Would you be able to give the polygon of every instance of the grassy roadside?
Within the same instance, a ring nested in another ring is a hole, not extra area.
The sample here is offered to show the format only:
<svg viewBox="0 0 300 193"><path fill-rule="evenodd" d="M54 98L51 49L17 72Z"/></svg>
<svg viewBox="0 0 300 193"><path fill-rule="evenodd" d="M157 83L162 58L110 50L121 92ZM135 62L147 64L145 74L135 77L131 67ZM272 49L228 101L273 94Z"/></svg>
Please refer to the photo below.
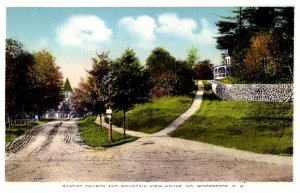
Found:
<svg viewBox="0 0 300 193"><path fill-rule="evenodd" d="M176 130L171 133L171 136L220 145L226 147L245 150L259 153L283 155L293 155L293 105L289 103L252 102L238 101L230 101L220 100L213 94L211 90L205 90L202 104L200 110Z"/></svg>
<svg viewBox="0 0 300 193"><path fill-rule="evenodd" d="M224 84L242 84L246 82L243 82L237 78L235 77L226 77L228 78L220 79L217 81Z"/></svg>
<svg viewBox="0 0 300 193"><path fill-rule="evenodd" d="M108 138L108 129L107 129L103 127L101 132L101 129L99 125L95 123L94 122L96 118L95 116L91 116L80 120L78 124L79 128L80 135L84 142L86 144L92 147L109 147L119 145L136 140L138 138L127 135L125 139L123 136L124 135L113 130L113 141L109 141Z"/></svg>
<svg viewBox="0 0 300 193"><path fill-rule="evenodd" d="M21 135L26 131L30 129L39 125L45 124L51 120L42 120L35 123L26 124L22 124L14 125L13 127L7 128L5 130L5 144L7 144L14 140L16 138Z"/></svg>
<svg viewBox="0 0 300 193"><path fill-rule="evenodd" d="M193 100L193 96L172 96L159 98L154 99L149 102L142 104L137 105L131 110L126 113L126 125L127 129L148 133L154 133L159 131L166 127L174 120L183 113L189 108ZM113 124L118 126L123 127L123 114L120 112L113 114Z"/></svg>

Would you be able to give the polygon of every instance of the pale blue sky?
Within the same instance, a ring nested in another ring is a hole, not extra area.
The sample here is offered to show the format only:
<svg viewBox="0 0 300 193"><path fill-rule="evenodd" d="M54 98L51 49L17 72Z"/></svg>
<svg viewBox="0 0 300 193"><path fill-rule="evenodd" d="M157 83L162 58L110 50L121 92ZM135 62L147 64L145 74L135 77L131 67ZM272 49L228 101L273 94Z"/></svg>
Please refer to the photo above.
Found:
<svg viewBox="0 0 300 193"><path fill-rule="evenodd" d="M220 63L220 51L216 49L216 42L214 38L217 34L216 21L220 20L220 16L229 16L234 8L230 7L217 7L211 8L209 7L159 8L56 8L7 8L7 28L6 37L15 39L21 41L29 51L38 51L42 49L46 49L54 55L57 63L63 71L64 79L68 77L73 87L77 86L80 78L86 76L85 69L91 69L91 59L97 51L108 51L111 58L115 58L121 55L125 48L129 47L133 48L143 65L147 57L154 48L159 46L163 47L171 53L174 57L184 59L187 54L187 49L193 46L199 49L201 59L209 59L215 64Z"/></svg>

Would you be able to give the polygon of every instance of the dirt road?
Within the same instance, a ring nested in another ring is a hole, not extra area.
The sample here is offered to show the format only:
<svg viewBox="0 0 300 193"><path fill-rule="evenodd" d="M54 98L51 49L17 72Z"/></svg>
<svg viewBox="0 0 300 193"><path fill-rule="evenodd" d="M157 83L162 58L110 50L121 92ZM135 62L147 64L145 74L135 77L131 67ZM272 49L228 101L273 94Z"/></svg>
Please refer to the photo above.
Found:
<svg viewBox="0 0 300 193"><path fill-rule="evenodd" d="M88 148L80 142L76 120L67 120L62 122L58 121L48 123L20 137L18 143L10 146L7 150L5 160L5 173L6 181L14 181L47 182L54 181L61 182L65 181L69 182L74 181L292 181L293 177L292 158L257 154L224 148L202 143L162 136L156 136L144 137L130 143L115 147L106 149L103 148L93 149Z"/></svg>

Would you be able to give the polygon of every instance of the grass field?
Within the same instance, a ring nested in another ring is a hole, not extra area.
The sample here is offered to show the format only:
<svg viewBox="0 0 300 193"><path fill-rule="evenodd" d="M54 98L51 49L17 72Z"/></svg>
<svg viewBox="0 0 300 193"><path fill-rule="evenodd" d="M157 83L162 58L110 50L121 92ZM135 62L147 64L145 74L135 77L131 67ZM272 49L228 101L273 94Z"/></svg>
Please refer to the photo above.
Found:
<svg viewBox="0 0 300 193"><path fill-rule="evenodd" d="M123 137L123 134L113 131L113 135L112 136L113 140L111 141L108 140L108 129L102 127L102 132L99 125L95 123L94 122L96 118L95 116L91 116L80 120L78 124L79 128L80 135L84 142L86 144L92 147L107 147L114 146L122 144L136 140L138 138L127 135L126 134L126 138Z"/></svg>
<svg viewBox="0 0 300 193"><path fill-rule="evenodd" d="M131 110L126 113L126 129L128 129L148 133L154 133L160 131L166 127L174 120L188 109L191 104L193 100L193 96L172 96L159 98L154 99L149 102L142 104L137 105ZM119 112L113 115L113 124L118 126L123 127L123 113Z"/></svg>
<svg viewBox="0 0 300 193"><path fill-rule="evenodd" d="M36 126L44 124L48 122L47 120L42 120L35 123L27 124L22 124L14 125L13 127L7 128L5 130L5 143L7 144L12 141L16 138L21 135L26 131Z"/></svg>
<svg viewBox="0 0 300 193"><path fill-rule="evenodd" d="M226 147L245 150L259 153L283 155L293 155L293 105L289 103L252 102L238 101L230 101L220 100L213 94L211 90L205 90L203 100L199 111L176 130L170 134L171 136L220 145Z"/></svg>
<svg viewBox="0 0 300 193"><path fill-rule="evenodd" d="M218 82L226 84L242 84L246 82L242 82L242 81L235 77L226 77L228 78L220 79L219 78Z"/></svg>

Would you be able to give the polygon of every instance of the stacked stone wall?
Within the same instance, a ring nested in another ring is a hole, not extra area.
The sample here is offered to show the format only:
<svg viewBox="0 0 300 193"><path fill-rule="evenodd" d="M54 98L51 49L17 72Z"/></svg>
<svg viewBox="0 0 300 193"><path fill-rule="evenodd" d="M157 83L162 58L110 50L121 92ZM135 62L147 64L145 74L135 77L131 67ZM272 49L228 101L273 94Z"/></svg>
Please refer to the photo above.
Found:
<svg viewBox="0 0 300 193"><path fill-rule="evenodd" d="M276 102L288 102L293 101L293 84L222 84L215 81L212 81L212 89L213 91L219 98L227 100L251 101L255 101Z"/></svg>

